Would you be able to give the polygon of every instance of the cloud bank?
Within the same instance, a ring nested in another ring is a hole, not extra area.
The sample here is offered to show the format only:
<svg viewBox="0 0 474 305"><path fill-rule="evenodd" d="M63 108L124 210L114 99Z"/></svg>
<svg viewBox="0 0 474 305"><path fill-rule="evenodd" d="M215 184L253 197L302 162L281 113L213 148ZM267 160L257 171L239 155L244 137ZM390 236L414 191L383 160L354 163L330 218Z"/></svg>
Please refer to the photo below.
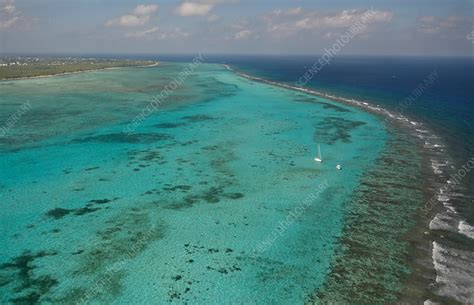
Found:
<svg viewBox="0 0 474 305"><path fill-rule="evenodd" d="M2 0L4 1L0 1L0 30L2 30L10 28L14 26L20 19L20 13L17 9L15 5L15 1L13 0Z"/></svg>
<svg viewBox="0 0 474 305"><path fill-rule="evenodd" d="M108 20L105 25L109 27L113 26L134 27L141 26L145 25L150 19L153 14L158 11L159 7L160 6L152 4L148 5L140 4L133 9L130 13L119 17L114 19Z"/></svg>

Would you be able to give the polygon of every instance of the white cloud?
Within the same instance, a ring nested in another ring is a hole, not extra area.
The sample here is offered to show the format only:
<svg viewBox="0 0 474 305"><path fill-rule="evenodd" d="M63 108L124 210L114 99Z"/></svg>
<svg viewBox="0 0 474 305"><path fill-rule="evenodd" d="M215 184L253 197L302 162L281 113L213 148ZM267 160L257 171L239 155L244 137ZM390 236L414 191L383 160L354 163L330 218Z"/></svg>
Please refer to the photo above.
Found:
<svg viewBox="0 0 474 305"><path fill-rule="evenodd" d="M2 6L2 11L3 11L7 14L12 14L16 11L16 7L12 4L6 4L3 8Z"/></svg>
<svg viewBox="0 0 474 305"><path fill-rule="evenodd" d="M4 21L0 21L0 30L7 29L13 26L19 19L20 18L16 16Z"/></svg>
<svg viewBox="0 0 474 305"><path fill-rule="evenodd" d="M183 2L175 9L175 13L178 15L183 16L202 16L206 15L213 9L214 5L209 3L186 2L185 2Z"/></svg>
<svg viewBox="0 0 474 305"><path fill-rule="evenodd" d="M280 36L288 36L304 30L309 31L319 30L327 33L329 31L333 29L346 29L354 25L358 22L362 22L367 26L371 24L380 23L387 23L391 21L393 17L393 13L389 11L369 10L345 10L334 12L308 11L301 8L291 8L293 9L272 11L262 16L266 26L267 32L273 33Z"/></svg>
<svg viewBox="0 0 474 305"><path fill-rule="evenodd" d="M159 6L157 5L138 5L132 12L132 14L141 16L146 15L150 15L158 10Z"/></svg>
<svg viewBox="0 0 474 305"><path fill-rule="evenodd" d="M244 30L237 32L234 36L235 39L244 39L249 37L252 33L250 30Z"/></svg>
<svg viewBox="0 0 474 305"><path fill-rule="evenodd" d="M139 38L144 37L151 34L155 33L159 31L159 28L157 27L153 27L153 28L143 31L133 32L127 33L126 36L127 37Z"/></svg>
<svg viewBox="0 0 474 305"><path fill-rule="evenodd" d="M128 27L142 26L143 25L147 23L150 17L148 16L125 15L118 18L119 19L112 20L107 23L108 26L118 25Z"/></svg>
<svg viewBox="0 0 474 305"><path fill-rule="evenodd" d="M214 14L210 15L207 19L209 22L215 22L215 21L219 20L220 17L218 16L219 15Z"/></svg>
<svg viewBox="0 0 474 305"><path fill-rule="evenodd" d="M450 16L443 18L431 16L420 16L417 21L417 31L424 34L436 35L440 35L446 37L462 37L459 33L464 33L468 31L472 26L472 21L470 21L464 17L458 16Z"/></svg>
<svg viewBox="0 0 474 305"><path fill-rule="evenodd" d="M15 5L15 1L13 0L2 0L4 1L0 1L0 30L2 30L10 28L16 24L20 19L20 13L17 9Z"/></svg>
<svg viewBox="0 0 474 305"><path fill-rule="evenodd" d="M289 9L286 13L289 15L298 15L302 13L303 11L304 10L300 7L296 7L298 8Z"/></svg>
<svg viewBox="0 0 474 305"><path fill-rule="evenodd" d="M296 28L304 29L327 28L347 28L362 20L366 14L370 14L366 21L363 23L368 24L376 22L390 22L393 16L393 13L386 11L374 11L348 10L344 10L334 14L323 14L316 12L309 13L302 19L298 20L295 24Z"/></svg>
<svg viewBox="0 0 474 305"><path fill-rule="evenodd" d="M125 37L130 38L142 38L160 40L177 38L181 39L189 36L189 33L185 31L178 27L174 28L174 29L162 31L157 27L153 27L153 28L147 30L134 32L130 32L126 34L125 33Z"/></svg>
<svg viewBox="0 0 474 305"><path fill-rule="evenodd" d="M422 16L421 18L420 16L418 20L423 23L428 23L433 22L435 21L435 17L433 16Z"/></svg>
<svg viewBox="0 0 474 305"><path fill-rule="evenodd" d="M181 4L176 7L174 11L176 15L187 17L188 16L207 16L218 4L227 3L234 3L240 0L184 0ZM209 18L212 20L216 15L211 15Z"/></svg>
<svg viewBox="0 0 474 305"><path fill-rule="evenodd" d="M152 14L158 10L158 5L145 5L141 4L134 8L130 13L114 19L108 20L105 25L109 27L112 26L135 27L145 25L150 19Z"/></svg>
<svg viewBox="0 0 474 305"><path fill-rule="evenodd" d="M162 39L170 39L177 38L181 39L189 36L191 35L187 32L178 27L177 27L173 29L174 30L164 32L157 38Z"/></svg>
<svg viewBox="0 0 474 305"><path fill-rule="evenodd" d="M301 7L297 7L295 8L291 8L286 10L282 10L280 9L274 10L268 13L264 16L265 19L270 20L283 16L287 16L298 15L304 12L304 11Z"/></svg>

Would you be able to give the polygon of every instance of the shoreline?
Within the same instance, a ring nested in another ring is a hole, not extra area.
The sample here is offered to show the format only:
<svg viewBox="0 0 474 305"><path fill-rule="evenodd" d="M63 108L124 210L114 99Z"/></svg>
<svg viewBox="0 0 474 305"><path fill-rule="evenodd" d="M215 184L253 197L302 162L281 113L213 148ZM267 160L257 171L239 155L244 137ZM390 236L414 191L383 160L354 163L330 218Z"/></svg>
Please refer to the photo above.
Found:
<svg viewBox="0 0 474 305"><path fill-rule="evenodd" d="M435 244L431 231L431 224L438 213L443 211L446 206L442 198L443 194L440 186L449 182L449 173L443 168L449 168L448 165L453 164L446 154L444 148L445 146L435 134L423 126L424 124L410 119L400 114L396 114L378 105L373 105L365 101L340 97L318 91L276 82L253 76L233 69L228 64L222 65L228 70L247 79L308 94L327 99L347 105L356 107L380 117L386 122L406 131L408 135L415 138L422 161L421 168L422 174L431 177L429 184L423 187L424 200L416 214L415 225L402 238L410 245L408 250L412 259L406 261L412 272L408 275L401 278L402 289L398 300L405 301L421 300L428 304L433 301L444 300L444 296L434 294L430 286L438 284L438 275ZM436 205L431 207L426 211L422 210L432 197L437 197Z"/></svg>
<svg viewBox="0 0 474 305"><path fill-rule="evenodd" d="M4 78L0 79L0 81L9 81L24 80L33 79L46 78L58 76L62 76L75 74L89 72L94 72L108 70L123 68L145 68L158 66L161 62L153 62L155 63L149 65L131 66L124 66L110 67L94 69L82 70L78 71L64 72L59 73L42 75L34 76L19 77L13 78Z"/></svg>

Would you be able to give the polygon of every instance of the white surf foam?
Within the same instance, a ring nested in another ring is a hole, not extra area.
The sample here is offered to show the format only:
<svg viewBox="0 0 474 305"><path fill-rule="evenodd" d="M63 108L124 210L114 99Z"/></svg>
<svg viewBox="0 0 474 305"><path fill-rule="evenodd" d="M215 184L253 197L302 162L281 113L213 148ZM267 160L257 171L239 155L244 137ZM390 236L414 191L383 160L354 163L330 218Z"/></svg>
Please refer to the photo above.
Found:
<svg viewBox="0 0 474 305"><path fill-rule="evenodd" d="M429 228L432 230L444 230L452 232L457 232L456 228L455 227L457 223L457 221L447 213L437 213L434 218L430 221Z"/></svg>
<svg viewBox="0 0 474 305"><path fill-rule="evenodd" d="M438 294L445 295L465 304L472 304L471 302L474 298L474 270L465 267L474 265L474 254L470 252L458 249L454 249L441 244L437 242L433 242L433 252L432 259L437 273L435 289L436 289Z"/></svg>
<svg viewBox="0 0 474 305"><path fill-rule="evenodd" d="M459 233L460 233L472 239L474 239L474 226L469 225L466 221L463 220L459 222L458 227Z"/></svg>

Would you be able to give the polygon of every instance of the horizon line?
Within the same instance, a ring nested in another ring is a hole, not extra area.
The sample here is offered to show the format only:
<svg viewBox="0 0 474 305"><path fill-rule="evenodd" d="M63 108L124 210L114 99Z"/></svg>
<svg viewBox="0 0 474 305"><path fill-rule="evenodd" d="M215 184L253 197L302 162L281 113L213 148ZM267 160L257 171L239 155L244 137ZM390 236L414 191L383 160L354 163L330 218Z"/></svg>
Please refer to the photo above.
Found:
<svg viewBox="0 0 474 305"><path fill-rule="evenodd" d="M0 57L15 56L73 56L77 57L82 56L174 56L178 57L185 56L194 56L198 54L209 56L253 56L257 57L260 56L283 57L319 57L324 54L312 53L229 53L207 52L181 53L118 53L96 52L0 52ZM467 55L463 54L458 55L454 54L434 54L430 55L422 54L339 54L333 57L341 57L413 57L436 58L474 58L474 54Z"/></svg>

